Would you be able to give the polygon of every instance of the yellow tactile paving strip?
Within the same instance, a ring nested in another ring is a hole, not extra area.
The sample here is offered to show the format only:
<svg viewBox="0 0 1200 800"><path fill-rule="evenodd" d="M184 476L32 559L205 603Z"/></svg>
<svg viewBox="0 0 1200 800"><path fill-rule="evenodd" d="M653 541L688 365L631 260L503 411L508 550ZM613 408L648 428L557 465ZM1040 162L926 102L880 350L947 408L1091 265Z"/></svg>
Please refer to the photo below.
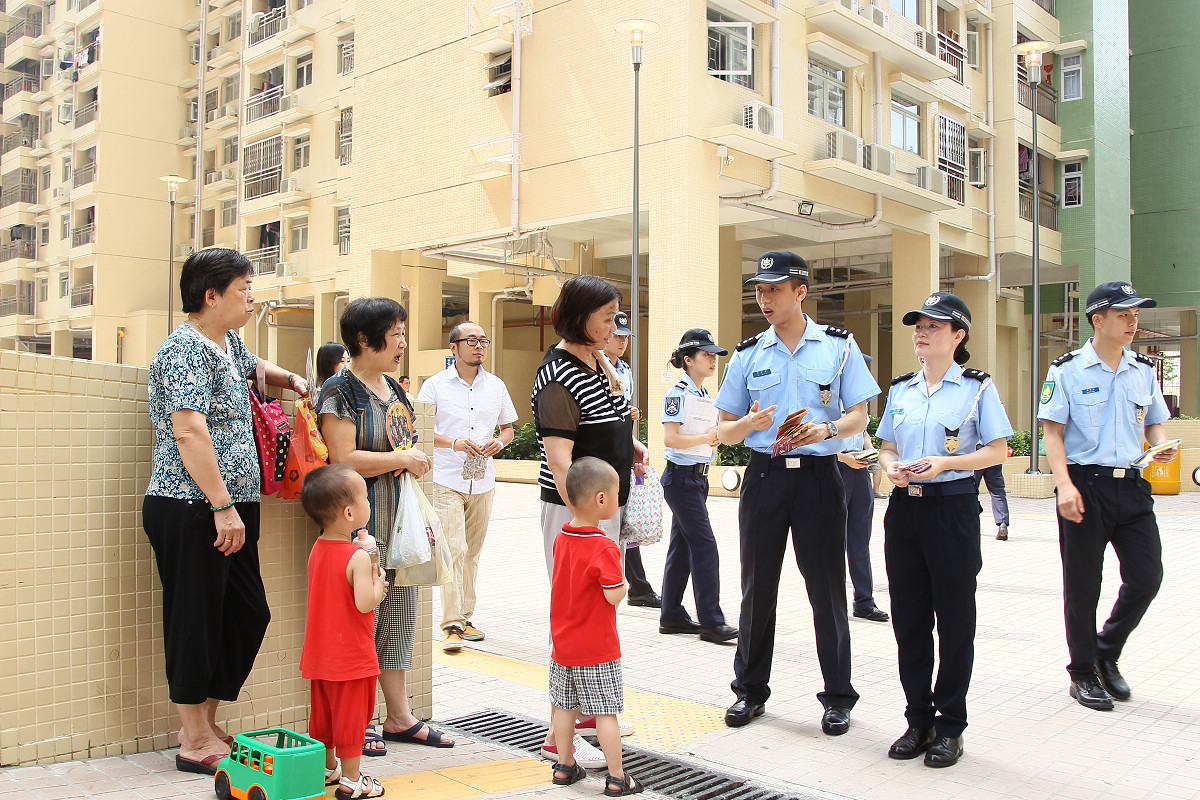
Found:
<svg viewBox="0 0 1200 800"><path fill-rule="evenodd" d="M550 784L550 773L546 762L536 758L514 758L457 767L391 776L379 779L386 789L388 797L417 798L424 800L461 800Z"/></svg>
<svg viewBox="0 0 1200 800"><path fill-rule="evenodd" d="M665 752L670 752L725 728L723 717L725 709L625 686L625 711L621 717L635 724L635 732L629 739L640 745ZM545 690L548 686L548 669L546 665L522 661L477 650L466 649L453 654L447 654L434 647L434 662Z"/></svg>

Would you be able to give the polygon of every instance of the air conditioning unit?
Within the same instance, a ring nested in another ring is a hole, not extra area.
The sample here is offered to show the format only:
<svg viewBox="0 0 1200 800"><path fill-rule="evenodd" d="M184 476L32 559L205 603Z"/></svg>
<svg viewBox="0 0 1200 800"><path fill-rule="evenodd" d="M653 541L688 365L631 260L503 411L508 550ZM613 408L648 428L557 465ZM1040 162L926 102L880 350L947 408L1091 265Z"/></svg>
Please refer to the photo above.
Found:
<svg viewBox="0 0 1200 800"><path fill-rule="evenodd" d="M931 191L937 194L946 195L946 177L944 173L932 166L922 166L917 168L916 173L918 186Z"/></svg>
<svg viewBox="0 0 1200 800"><path fill-rule="evenodd" d="M853 13L858 13L859 7L859 0L823 0L823 3L835 3L841 5Z"/></svg>
<svg viewBox="0 0 1200 800"><path fill-rule="evenodd" d="M202 50L201 46L198 42L190 44L189 51L189 62L194 65L200 63Z"/></svg>
<svg viewBox="0 0 1200 800"><path fill-rule="evenodd" d="M288 194L300 191L299 178L292 177L281 180L278 192L280 194Z"/></svg>
<svg viewBox="0 0 1200 800"><path fill-rule="evenodd" d="M863 165L866 169L870 169L891 176L895 174L895 154L893 150L878 144L869 144L864 147L863 154Z"/></svg>
<svg viewBox="0 0 1200 800"><path fill-rule="evenodd" d="M190 256L194 253L194 247L190 244L178 244L176 247L176 256L180 258L186 258Z"/></svg>
<svg viewBox="0 0 1200 800"><path fill-rule="evenodd" d="M890 20L890 16L884 9L874 5L868 5L864 4L860 8L858 13L875 24L886 29L889 27Z"/></svg>
<svg viewBox="0 0 1200 800"><path fill-rule="evenodd" d="M863 156L863 140L845 131L835 131L828 134L828 157L847 161L857 165L861 165Z"/></svg>
<svg viewBox="0 0 1200 800"><path fill-rule="evenodd" d="M73 120L73 104L70 100L59 104L57 117L60 124L70 124Z"/></svg>
<svg viewBox="0 0 1200 800"><path fill-rule="evenodd" d="M178 138L181 139L195 138L195 128L189 125L180 129ZM194 121L195 119L189 121Z"/></svg>
<svg viewBox="0 0 1200 800"><path fill-rule="evenodd" d="M934 57L938 57L938 46L936 34L923 30L915 32L915 43L917 48L925 51Z"/></svg>
<svg viewBox="0 0 1200 800"><path fill-rule="evenodd" d="M276 263L275 273L277 277L288 277L294 275L294 271L291 264L288 262L281 261Z"/></svg>
<svg viewBox="0 0 1200 800"><path fill-rule="evenodd" d="M59 186L55 186L52 190L52 197L56 199L69 197L69 191L67 187Z"/></svg>
<svg viewBox="0 0 1200 800"><path fill-rule="evenodd" d="M973 186L982 188L987 186L987 173L988 169L987 150L983 148L972 148L968 150L968 183Z"/></svg>
<svg viewBox="0 0 1200 800"><path fill-rule="evenodd" d="M743 109L742 120L743 126L765 135L782 138L783 134L782 125L782 113L780 109L759 101L745 104Z"/></svg>
<svg viewBox="0 0 1200 800"><path fill-rule="evenodd" d="M237 117L239 112L239 104L236 102L232 102L225 105L225 115L228 116Z"/></svg>

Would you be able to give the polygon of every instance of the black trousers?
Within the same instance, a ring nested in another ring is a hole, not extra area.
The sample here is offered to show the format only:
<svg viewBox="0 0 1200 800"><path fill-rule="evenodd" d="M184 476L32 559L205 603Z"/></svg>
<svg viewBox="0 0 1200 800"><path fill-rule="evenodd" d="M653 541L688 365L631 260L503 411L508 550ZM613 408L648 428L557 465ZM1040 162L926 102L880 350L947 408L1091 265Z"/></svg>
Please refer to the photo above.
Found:
<svg viewBox="0 0 1200 800"><path fill-rule="evenodd" d="M838 466L844 486L847 513L846 530L846 543L847 565L854 592L853 601L853 611L869 612L876 606L873 596L873 576L869 546L871 537L874 506L874 491L870 472L866 469L856 469L839 461Z"/></svg>
<svg viewBox="0 0 1200 800"><path fill-rule="evenodd" d="M206 502L147 496L143 504L143 527L153 548L163 590L163 617L164 649L170 701L179 704L199 704L211 699L235 701L252 668L271 617L260 572L258 547L259 533L259 502L235 504L246 528L245 545L229 557L212 547L217 535L213 515Z"/></svg>
<svg viewBox="0 0 1200 800"><path fill-rule="evenodd" d="M1096 659L1118 660L1130 635L1140 622L1159 589L1163 575L1161 540L1154 511L1150 484L1145 479L1116 478L1091 475L1073 466L1069 471L1072 482L1081 493L1085 510L1081 524L1058 517L1060 548L1063 568L1065 623L1070 660L1068 671L1076 681L1094 673ZM1102 630L1097 635L1097 606L1100 596L1105 548L1110 541L1118 557L1122 582L1116 601Z"/></svg>
<svg viewBox="0 0 1200 800"><path fill-rule="evenodd" d="M817 653L825 689L816 695L823 706L853 707L859 696L851 684L850 644L845 585L845 502L842 482L833 456L800 456L801 468L785 469L785 459L754 452L747 468L739 508L742 601L732 691L740 698L759 705L770 697L769 680L772 666L779 581L789 533L813 614Z"/></svg>
<svg viewBox="0 0 1200 800"><path fill-rule="evenodd" d="M651 594L655 591L647 579L641 555L641 546L626 549L624 555L625 575L629 586L628 595L633 596L643 596Z"/></svg>
<svg viewBox="0 0 1200 800"><path fill-rule="evenodd" d="M905 715L910 727L935 727L939 736L959 737L967 725L966 698L973 666L976 608L977 576L981 568L980 511L977 494L911 497L903 490L895 490L884 517L885 557L891 601L892 625L898 648L899 675L907 703ZM935 656L933 636L935 622L938 636L936 683L933 678Z"/></svg>
<svg viewBox="0 0 1200 800"><path fill-rule="evenodd" d="M707 508L709 482L707 477L688 470L675 470L669 462L662 478L665 499L673 515L662 585L662 608L660 618L662 622L684 621L689 617L681 602L690 577L698 621L702 627L715 627L725 624L725 617L719 603L719 555Z"/></svg>

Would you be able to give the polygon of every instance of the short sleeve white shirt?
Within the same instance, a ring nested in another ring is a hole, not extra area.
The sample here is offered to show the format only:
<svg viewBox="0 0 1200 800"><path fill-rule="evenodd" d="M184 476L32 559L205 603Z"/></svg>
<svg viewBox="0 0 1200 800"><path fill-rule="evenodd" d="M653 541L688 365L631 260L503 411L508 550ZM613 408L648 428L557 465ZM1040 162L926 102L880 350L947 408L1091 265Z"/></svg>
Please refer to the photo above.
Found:
<svg viewBox="0 0 1200 800"><path fill-rule="evenodd" d="M491 439L496 426L514 423L518 417L504 381L480 367L473 383L464 382L453 365L424 381L417 396L418 402L429 402L435 406L434 419L435 433L452 438L469 438L479 444ZM494 488L495 478L492 460L488 459L484 478L472 481L464 480L461 474L468 455L447 448L435 447L433 453L433 479L436 484L467 494L481 494Z"/></svg>

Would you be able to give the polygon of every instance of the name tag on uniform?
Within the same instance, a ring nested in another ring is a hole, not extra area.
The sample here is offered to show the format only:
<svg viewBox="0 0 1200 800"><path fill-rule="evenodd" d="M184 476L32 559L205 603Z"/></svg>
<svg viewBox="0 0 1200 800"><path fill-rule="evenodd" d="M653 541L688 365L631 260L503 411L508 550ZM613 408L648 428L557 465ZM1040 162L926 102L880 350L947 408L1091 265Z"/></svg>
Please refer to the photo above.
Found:
<svg viewBox="0 0 1200 800"><path fill-rule="evenodd" d="M767 375L771 374L772 370L768 368L763 370L756 371L752 373L752 377L763 377Z"/></svg>
<svg viewBox="0 0 1200 800"><path fill-rule="evenodd" d="M1082 389L1081 394L1085 395L1094 393L1098 393L1101 389L1098 387L1091 387L1093 388Z"/></svg>

